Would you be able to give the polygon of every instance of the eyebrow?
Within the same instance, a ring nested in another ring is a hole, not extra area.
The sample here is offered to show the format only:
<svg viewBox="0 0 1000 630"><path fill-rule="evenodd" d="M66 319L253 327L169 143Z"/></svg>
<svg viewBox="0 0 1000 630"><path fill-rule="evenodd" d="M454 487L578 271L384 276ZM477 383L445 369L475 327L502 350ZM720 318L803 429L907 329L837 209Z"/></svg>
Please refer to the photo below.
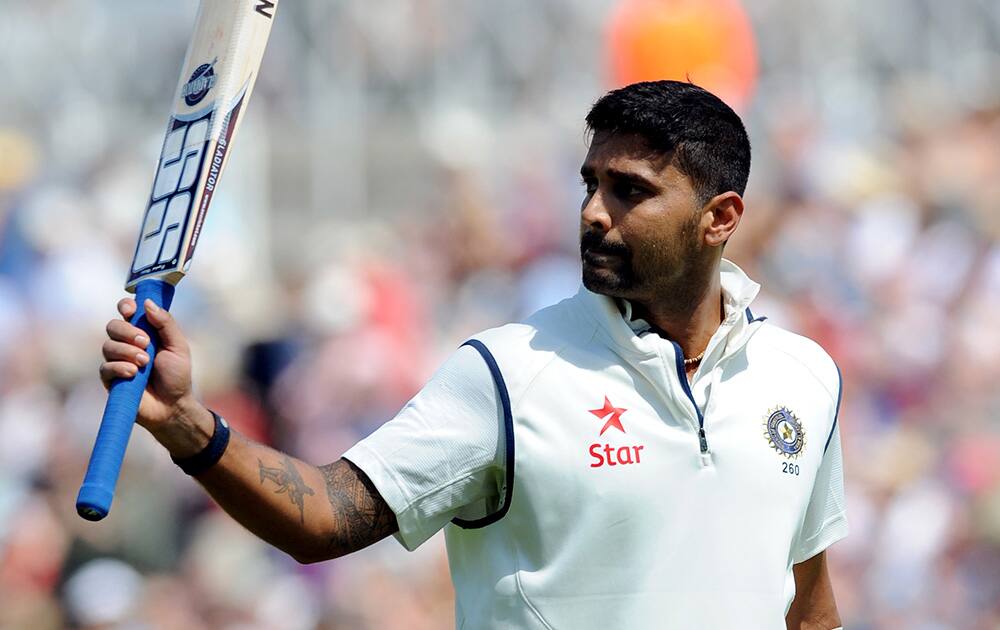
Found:
<svg viewBox="0 0 1000 630"><path fill-rule="evenodd" d="M651 188L657 187L654 182L638 174L619 170L612 168L608 168L605 172L611 178L615 180ZM595 174L595 169L587 165L583 165L580 170L580 173L583 178L593 177Z"/></svg>

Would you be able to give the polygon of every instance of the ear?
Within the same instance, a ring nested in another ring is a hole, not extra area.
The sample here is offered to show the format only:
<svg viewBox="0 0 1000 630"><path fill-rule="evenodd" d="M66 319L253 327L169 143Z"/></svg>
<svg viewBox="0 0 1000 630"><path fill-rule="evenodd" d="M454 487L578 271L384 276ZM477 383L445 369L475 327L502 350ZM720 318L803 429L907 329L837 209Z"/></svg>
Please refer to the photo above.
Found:
<svg viewBox="0 0 1000 630"><path fill-rule="evenodd" d="M703 208L703 218L702 222L705 227L704 237L706 246L714 247L723 246L738 226L742 216L744 208L743 200L737 193L730 191L713 197Z"/></svg>

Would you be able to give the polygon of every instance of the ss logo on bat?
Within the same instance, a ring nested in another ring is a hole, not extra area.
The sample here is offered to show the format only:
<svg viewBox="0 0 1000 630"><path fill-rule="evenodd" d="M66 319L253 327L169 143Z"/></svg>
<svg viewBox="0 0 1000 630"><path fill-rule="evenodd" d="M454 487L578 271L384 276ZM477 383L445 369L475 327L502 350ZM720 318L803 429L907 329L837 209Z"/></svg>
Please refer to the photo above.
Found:
<svg viewBox="0 0 1000 630"><path fill-rule="evenodd" d="M173 119L165 139L150 201L143 224L141 237L133 261L131 278L177 265L186 224L193 200L194 189L199 181L210 126L211 112L199 118L188 121Z"/></svg>

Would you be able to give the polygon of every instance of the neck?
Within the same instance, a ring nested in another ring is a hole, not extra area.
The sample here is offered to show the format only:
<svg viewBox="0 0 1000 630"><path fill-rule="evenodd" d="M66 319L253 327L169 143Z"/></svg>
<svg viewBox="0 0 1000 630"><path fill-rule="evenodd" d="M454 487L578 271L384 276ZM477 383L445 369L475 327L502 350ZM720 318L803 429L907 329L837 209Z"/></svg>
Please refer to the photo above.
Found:
<svg viewBox="0 0 1000 630"><path fill-rule="evenodd" d="M696 357L703 352L724 318L724 311L719 270L717 264L702 282L688 284L685 291L671 291L665 298L650 301L633 303L633 317L641 318L664 332L672 340L680 345L686 358Z"/></svg>

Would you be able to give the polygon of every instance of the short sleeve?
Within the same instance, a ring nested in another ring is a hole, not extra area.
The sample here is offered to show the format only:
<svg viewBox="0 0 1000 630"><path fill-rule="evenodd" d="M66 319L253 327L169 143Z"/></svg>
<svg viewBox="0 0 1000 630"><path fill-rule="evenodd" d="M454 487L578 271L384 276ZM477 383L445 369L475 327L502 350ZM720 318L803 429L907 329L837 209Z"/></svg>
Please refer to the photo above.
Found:
<svg viewBox="0 0 1000 630"><path fill-rule="evenodd" d="M829 437L821 465L817 474L807 511L793 553L793 564L803 562L818 554L840 539L845 538L848 532L846 513L841 445L839 424L835 424Z"/></svg>
<svg viewBox="0 0 1000 630"><path fill-rule="evenodd" d="M479 513L499 503L503 477L503 415L496 387L488 367L477 351L469 346L462 346L442 366L418 394L391 420L342 455L365 472L396 516L399 529L396 537L404 547L412 551L453 519L471 512Z"/></svg>

